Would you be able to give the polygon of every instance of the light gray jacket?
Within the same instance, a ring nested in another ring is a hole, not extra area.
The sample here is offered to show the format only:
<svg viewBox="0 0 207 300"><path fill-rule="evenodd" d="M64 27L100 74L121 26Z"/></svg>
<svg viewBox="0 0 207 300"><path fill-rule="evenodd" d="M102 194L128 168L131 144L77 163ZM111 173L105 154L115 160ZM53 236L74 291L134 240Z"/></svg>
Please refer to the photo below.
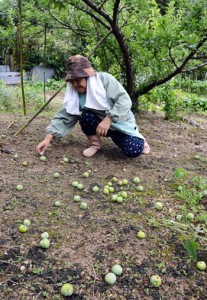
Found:
<svg viewBox="0 0 207 300"><path fill-rule="evenodd" d="M136 123L134 115L131 110L132 103L130 98L128 94L124 88L113 76L109 74L104 72L100 72L99 74L106 92L107 99L111 108L107 111L101 111L93 110L101 120L106 116L110 118L112 122L110 128L112 130L116 130L120 131L129 135L136 136L143 138L143 137L139 132L138 127ZM63 137L69 133L74 127L79 120L79 116L70 114L66 110L63 106L57 113L49 125L46 129L46 132L49 133L58 138Z"/></svg>

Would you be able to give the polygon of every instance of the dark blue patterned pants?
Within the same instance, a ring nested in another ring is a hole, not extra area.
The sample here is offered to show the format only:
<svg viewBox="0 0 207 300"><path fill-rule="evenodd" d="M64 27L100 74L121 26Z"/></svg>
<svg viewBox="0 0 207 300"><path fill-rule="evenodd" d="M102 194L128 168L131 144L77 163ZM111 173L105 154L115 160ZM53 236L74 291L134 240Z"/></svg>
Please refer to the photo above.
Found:
<svg viewBox="0 0 207 300"><path fill-rule="evenodd" d="M128 135L123 133L119 131L114 131L109 129L107 135L107 137L111 137L112 141L119 147L126 156L131 157L135 157L139 156L142 152L144 148L144 140L135 136ZM79 121L82 131L88 136L95 135L96 133L96 129L98 125L101 121L94 112L87 110L83 110Z"/></svg>

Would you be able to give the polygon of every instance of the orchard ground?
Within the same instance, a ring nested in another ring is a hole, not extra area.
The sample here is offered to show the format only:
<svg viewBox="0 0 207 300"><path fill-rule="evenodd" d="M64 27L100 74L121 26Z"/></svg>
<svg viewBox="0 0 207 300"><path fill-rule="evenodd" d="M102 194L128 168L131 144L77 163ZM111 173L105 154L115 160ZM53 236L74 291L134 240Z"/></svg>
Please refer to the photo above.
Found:
<svg viewBox="0 0 207 300"><path fill-rule="evenodd" d="M207 261L206 245L207 199L203 192L207 190L207 118L203 115L192 115L181 121L165 121L162 115L155 113L137 114L140 131L145 135L151 147L151 153L134 159L126 158L109 139L102 139L102 150L93 157L87 159L82 156L82 152L89 144L77 125L72 134L60 140L55 140L46 153L47 161L41 162L34 148L44 138L45 130L51 116L40 115L18 136L13 135L27 120L22 115L1 114L0 121L0 202L1 224L0 247L0 300L12 299L16 300L49 299L67 299L60 294L62 284L67 282L73 285L75 293L68 299L106 300L133 300L170 299L183 300L206 299L207 289L207 273L196 269L196 261ZM107 182L112 182L116 194L127 191L128 196L121 205L111 200L111 194L105 196L102 191ZM116 262L123 267L123 273L117 277L115 285L105 283L104 278ZM39 246L41 232L49 232L50 246L47 250ZM157 274L162 278L162 285L158 288L150 286L150 276ZM186 240L192 240L200 245L198 250L187 251L183 245ZM176 215L192 212L195 217L193 221L177 221ZM32 222L27 232L20 233L18 228L25 218ZM73 200L74 195L81 195L81 201L88 203L88 209L82 210L79 203ZM83 184L84 190L79 190L71 185L74 180ZM163 210L156 210L153 205L158 201L163 203ZM146 239L136 238L139 230L145 231ZM177 186L182 186L185 192L179 197ZM88 178L81 176L86 170L91 174ZM140 183L133 183L133 177L140 177ZM119 185L122 179L127 179L129 184ZM92 192L93 185L100 187L98 192ZM22 191L15 190L18 184L24 186ZM57 199L62 204L58 208L54 204ZM143 191L136 190L139 184L143 187ZM59 178L52 177L55 172L60 174ZM22 165L23 161L28 161L27 167ZM64 157L69 159L68 163L63 162ZM118 181L114 182L112 177L117 177Z"/></svg>

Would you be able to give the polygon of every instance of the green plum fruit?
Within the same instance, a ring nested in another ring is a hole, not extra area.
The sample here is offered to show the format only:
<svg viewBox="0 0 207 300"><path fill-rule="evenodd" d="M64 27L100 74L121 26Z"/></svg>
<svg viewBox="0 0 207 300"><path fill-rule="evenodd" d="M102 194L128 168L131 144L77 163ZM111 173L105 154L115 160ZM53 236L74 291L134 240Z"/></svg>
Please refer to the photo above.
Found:
<svg viewBox="0 0 207 300"><path fill-rule="evenodd" d="M197 269L202 271L206 269L206 263L203 261L198 261L196 265Z"/></svg>
<svg viewBox="0 0 207 300"><path fill-rule="evenodd" d="M23 224L22 223L19 227L19 231L22 233L23 233L27 232L28 228L29 227Z"/></svg>
<svg viewBox="0 0 207 300"><path fill-rule="evenodd" d="M53 175L54 179L55 177L56 179L60 177L60 174L57 172L56 171Z"/></svg>
<svg viewBox="0 0 207 300"><path fill-rule="evenodd" d="M83 184L79 183L78 182L77 189L82 190L84 188Z"/></svg>
<svg viewBox="0 0 207 300"><path fill-rule="evenodd" d="M117 200L116 198L117 203L122 204L124 200L122 196L118 195L120 196L117 196Z"/></svg>
<svg viewBox="0 0 207 300"><path fill-rule="evenodd" d="M105 282L111 285L113 285L116 281L116 275L114 273L110 272L111 273L107 273L105 276Z"/></svg>
<svg viewBox="0 0 207 300"><path fill-rule="evenodd" d="M79 195L75 195L73 199L74 199L74 202L80 202L81 198Z"/></svg>
<svg viewBox="0 0 207 300"><path fill-rule="evenodd" d="M31 223L29 219L24 219L23 224L28 227L29 227Z"/></svg>
<svg viewBox="0 0 207 300"><path fill-rule="evenodd" d="M162 210L163 208L163 203L158 201L158 202L155 203L155 209L158 210Z"/></svg>
<svg viewBox="0 0 207 300"><path fill-rule="evenodd" d="M122 181L123 185L127 185L128 184L128 180L127 179L123 179Z"/></svg>
<svg viewBox="0 0 207 300"><path fill-rule="evenodd" d="M113 194L111 197L112 202L113 201L116 201L118 196L117 194Z"/></svg>
<svg viewBox="0 0 207 300"><path fill-rule="evenodd" d="M126 199L128 196L127 192L126 191L122 191L121 194L122 197Z"/></svg>
<svg viewBox="0 0 207 300"><path fill-rule="evenodd" d="M72 184L73 187L77 187L79 183L77 182L79 181L73 181Z"/></svg>
<svg viewBox="0 0 207 300"><path fill-rule="evenodd" d="M41 235L41 239L48 239L49 237L49 236L48 232L43 232Z"/></svg>
<svg viewBox="0 0 207 300"><path fill-rule="evenodd" d="M83 177L88 178L89 177L89 173L88 172L84 172L82 175Z"/></svg>
<svg viewBox="0 0 207 300"><path fill-rule="evenodd" d="M139 230L137 234L137 237L140 239L145 239L146 235L142 230Z"/></svg>
<svg viewBox="0 0 207 300"><path fill-rule="evenodd" d="M116 264L112 266L112 272L116 275L121 275L123 271L123 268L118 264Z"/></svg>
<svg viewBox="0 0 207 300"><path fill-rule="evenodd" d="M186 216L188 221L193 221L194 219L194 214L192 213L188 213L187 216Z"/></svg>
<svg viewBox="0 0 207 300"><path fill-rule="evenodd" d="M66 164L67 163L69 162L69 159L66 157L64 157L63 160Z"/></svg>
<svg viewBox="0 0 207 300"><path fill-rule="evenodd" d="M80 207L80 208L84 210L87 209L88 206L86 202L81 202Z"/></svg>
<svg viewBox="0 0 207 300"><path fill-rule="evenodd" d="M141 181L139 177L134 177L133 180L134 183L140 183L140 181Z"/></svg>
<svg viewBox="0 0 207 300"><path fill-rule="evenodd" d="M18 191L22 191L23 190L23 186L19 184L16 186L16 190Z"/></svg>
<svg viewBox="0 0 207 300"><path fill-rule="evenodd" d="M40 247L44 248L45 249L49 248L50 244L50 240L46 238L43 238L40 242Z"/></svg>
<svg viewBox="0 0 207 300"><path fill-rule="evenodd" d="M73 285L68 283L66 283L62 285L61 290L61 294L66 297L71 296L73 293Z"/></svg>
<svg viewBox="0 0 207 300"><path fill-rule="evenodd" d="M139 191L141 191L139 192L144 191L144 187L140 185L136 188L138 192Z"/></svg>
<svg viewBox="0 0 207 300"><path fill-rule="evenodd" d="M94 186L92 189L93 192L98 192L99 191L99 187L98 186Z"/></svg>
<svg viewBox="0 0 207 300"><path fill-rule="evenodd" d="M155 274L156 275L152 275L150 278L150 284L154 287L160 287L162 283L162 281L159 275Z"/></svg>
<svg viewBox="0 0 207 300"><path fill-rule="evenodd" d="M46 156L42 155L42 157L41 155L39 159L41 159L39 160L45 162L47 160Z"/></svg>

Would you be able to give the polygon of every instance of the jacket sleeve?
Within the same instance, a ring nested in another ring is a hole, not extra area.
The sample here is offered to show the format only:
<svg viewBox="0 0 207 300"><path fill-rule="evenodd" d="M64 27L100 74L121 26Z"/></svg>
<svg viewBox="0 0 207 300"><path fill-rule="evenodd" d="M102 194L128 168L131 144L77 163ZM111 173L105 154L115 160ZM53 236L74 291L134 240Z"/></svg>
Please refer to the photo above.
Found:
<svg viewBox="0 0 207 300"><path fill-rule="evenodd" d="M77 115L72 115L68 113L64 107L62 107L57 113L49 125L46 129L46 133L50 133L51 134L55 137L60 138L65 136L73 129L75 125L78 121L79 120L79 116Z"/></svg>
<svg viewBox="0 0 207 300"><path fill-rule="evenodd" d="M100 78L102 79L103 84L106 91L107 98L110 104L110 108L106 113L106 114L114 123L119 122L126 122L131 112L132 102L128 94L124 88L119 82L117 79L116 79L111 75L107 73L102 73Z"/></svg>

